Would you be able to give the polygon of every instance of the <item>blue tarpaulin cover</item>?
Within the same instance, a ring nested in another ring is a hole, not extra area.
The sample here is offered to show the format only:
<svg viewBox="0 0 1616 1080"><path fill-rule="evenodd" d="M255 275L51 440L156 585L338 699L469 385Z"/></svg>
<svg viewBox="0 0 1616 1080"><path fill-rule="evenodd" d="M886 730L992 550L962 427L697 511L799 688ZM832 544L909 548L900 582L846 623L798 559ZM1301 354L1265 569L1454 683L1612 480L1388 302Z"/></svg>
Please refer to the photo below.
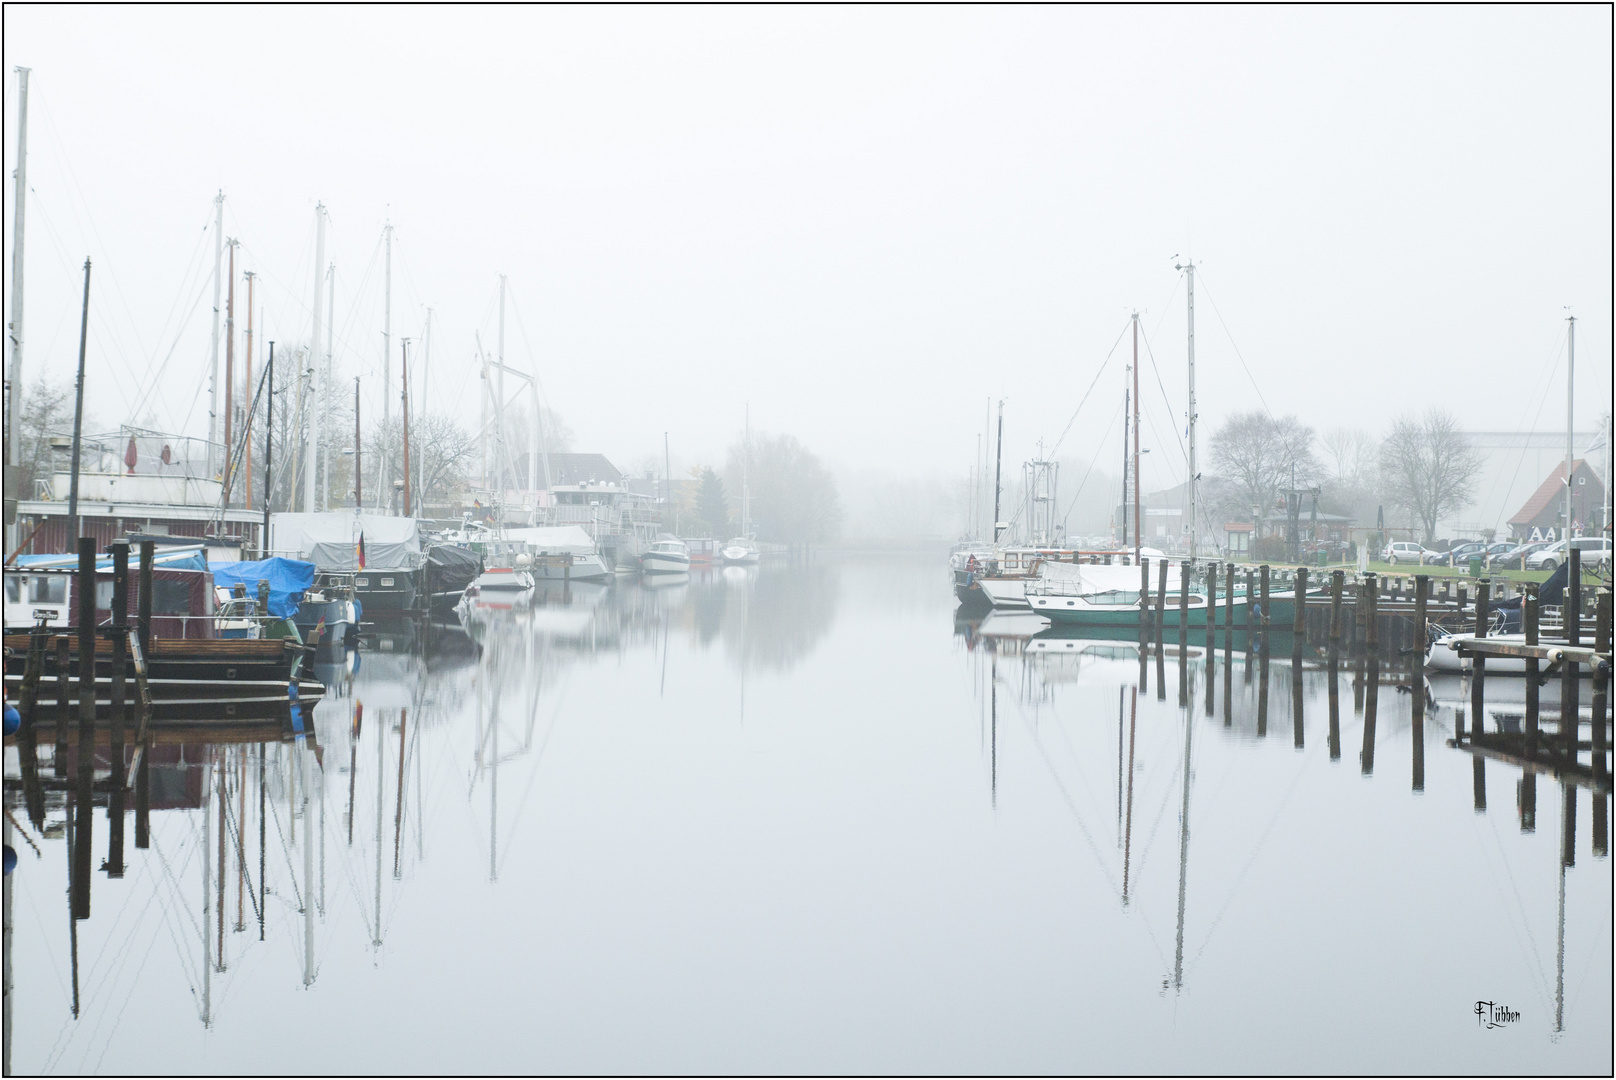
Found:
<svg viewBox="0 0 1616 1080"><path fill-rule="evenodd" d="M212 569L201 548L185 548L165 553L160 547L154 555L154 567L168 570L208 571ZM78 563L76 553L59 554L21 555L14 560L13 566L23 568L77 569ZM97 571L107 571L112 569L113 563L110 554L103 552L97 555ZM129 565L131 576L139 571L139 550L135 549L130 552Z"/></svg>
<svg viewBox="0 0 1616 1080"><path fill-rule="evenodd" d="M270 584L269 613L278 618L294 618L304 592L314 584L315 566L312 562L278 557L251 562L217 563L211 568L215 585L233 590L237 583L245 584L248 597L256 598L258 580L267 579Z"/></svg>

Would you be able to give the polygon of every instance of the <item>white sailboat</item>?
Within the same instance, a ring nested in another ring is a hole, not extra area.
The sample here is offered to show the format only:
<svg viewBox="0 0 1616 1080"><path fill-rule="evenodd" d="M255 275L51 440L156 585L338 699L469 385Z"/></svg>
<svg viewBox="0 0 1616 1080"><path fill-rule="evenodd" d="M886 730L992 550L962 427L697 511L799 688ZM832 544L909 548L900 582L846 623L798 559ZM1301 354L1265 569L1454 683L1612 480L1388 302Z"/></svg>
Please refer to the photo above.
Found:
<svg viewBox="0 0 1616 1080"><path fill-rule="evenodd" d="M751 536L749 513L749 458L750 454L749 413L748 409L743 459L742 525L741 535L728 541L720 551L723 562L728 565L745 565L756 564L760 557L759 551Z"/></svg>

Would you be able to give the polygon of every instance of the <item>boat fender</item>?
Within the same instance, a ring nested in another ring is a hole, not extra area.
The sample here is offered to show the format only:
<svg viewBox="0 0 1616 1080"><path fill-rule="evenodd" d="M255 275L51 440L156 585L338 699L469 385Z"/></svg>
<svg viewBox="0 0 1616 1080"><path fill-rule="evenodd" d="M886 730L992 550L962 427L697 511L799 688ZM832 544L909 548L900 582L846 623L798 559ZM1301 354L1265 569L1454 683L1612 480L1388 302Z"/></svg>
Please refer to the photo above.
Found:
<svg viewBox="0 0 1616 1080"><path fill-rule="evenodd" d="M1558 665L1564 660L1564 651L1558 648L1549 649L1548 658L1549 662L1553 665Z"/></svg>
<svg viewBox="0 0 1616 1080"><path fill-rule="evenodd" d="M4 845L3 866L4 875L9 876L13 871L17 862L17 854L11 845Z"/></svg>
<svg viewBox="0 0 1616 1080"><path fill-rule="evenodd" d="M13 705L7 702L4 709L3 730L5 736L10 736L16 733L20 728L20 713Z"/></svg>

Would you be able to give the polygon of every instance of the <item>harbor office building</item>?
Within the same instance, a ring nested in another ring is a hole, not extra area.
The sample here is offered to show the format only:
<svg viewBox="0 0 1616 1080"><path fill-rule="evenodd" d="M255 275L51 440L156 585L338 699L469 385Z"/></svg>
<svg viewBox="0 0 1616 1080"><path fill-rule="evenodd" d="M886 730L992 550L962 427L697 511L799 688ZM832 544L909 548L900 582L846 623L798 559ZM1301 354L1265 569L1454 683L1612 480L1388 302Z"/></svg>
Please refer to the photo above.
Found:
<svg viewBox="0 0 1616 1080"><path fill-rule="evenodd" d="M1509 520L1510 538L1519 542L1556 541L1564 537L1566 497L1565 466L1561 461L1529 499ZM1573 536L1589 534L1604 525L1605 486L1586 459L1573 460L1571 495L1571 532Z"/></svg>

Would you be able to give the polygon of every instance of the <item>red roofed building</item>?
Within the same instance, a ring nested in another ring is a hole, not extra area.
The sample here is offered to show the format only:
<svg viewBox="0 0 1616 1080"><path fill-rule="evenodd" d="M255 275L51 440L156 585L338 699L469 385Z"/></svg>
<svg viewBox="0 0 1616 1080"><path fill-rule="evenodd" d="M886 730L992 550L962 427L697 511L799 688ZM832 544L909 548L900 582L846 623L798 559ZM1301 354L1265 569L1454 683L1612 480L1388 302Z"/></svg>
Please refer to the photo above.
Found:
<svg viewBox="0 0 1616 1080"><path fill-rule="evenodd" d="M1556 540L1561 539L1565 509L1565 465L1561 462L1509 522L1512 539L1521 541ZM1598 476L1585 459L1577 459L1573 461L1572 508L1572 535L1591 533L1597 525L1604 501L1604 487Z"/></svg>

